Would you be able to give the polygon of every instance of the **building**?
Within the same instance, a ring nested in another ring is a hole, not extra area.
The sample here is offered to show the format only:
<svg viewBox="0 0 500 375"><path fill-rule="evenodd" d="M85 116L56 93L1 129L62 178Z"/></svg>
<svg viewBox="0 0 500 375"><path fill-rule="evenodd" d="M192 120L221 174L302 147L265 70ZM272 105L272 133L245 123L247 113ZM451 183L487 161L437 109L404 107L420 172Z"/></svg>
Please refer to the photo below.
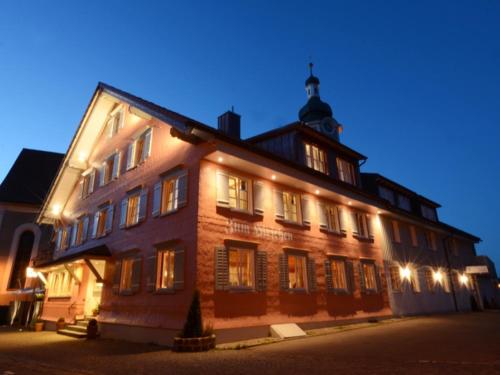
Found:
<svg viewBox="0 0 500 375"><path fill-rule="evenodd" d="M267 335L269 324L291 322L307 327L327 325L335 321L387 317L393 314L388 293L382 219L394 210L384 199L363 188L359 165L367 158L338 141L343 127L334 119L332 109L319 98L319 79L311 74L306 83L308 101L299 114L299 121L246 140L240 139L240 116L231 111L220 115L216 129L105 84L98 85L42 209L38 221L56 227L54 256L51 260L37 263L37 270L47 275L48 283L42 318L52 322L61 317L71 320L84 315L97 314L103 336L171 344L172 337L182 328L194 289L200 290L203 318L215 326L219 341Z"/></svg>
<svg viewBox="0 0 500 375"><path fill-rule="evenodd" d="M486 267L482 272L477 274L477 279L482 298L483 307L486 308L496 309L500 308L500 280L498 277L495 265L491 259L487 256L481 255L476 258L476 265Z"/></svg>
<svg viewBox="0 0 500 375"><path fill-rule="evenodd" d="M44 254L39 253L39 249L50 249L52 227L46 225L38 226L35 222L44 198L63 158L62 154L37 150L23 149L0 186L0 307L1 315L0 320L5 323L11 303L30 300L32 296L32 289L26 287L31 286L26 277L26 270L31 259Z"/></svg>

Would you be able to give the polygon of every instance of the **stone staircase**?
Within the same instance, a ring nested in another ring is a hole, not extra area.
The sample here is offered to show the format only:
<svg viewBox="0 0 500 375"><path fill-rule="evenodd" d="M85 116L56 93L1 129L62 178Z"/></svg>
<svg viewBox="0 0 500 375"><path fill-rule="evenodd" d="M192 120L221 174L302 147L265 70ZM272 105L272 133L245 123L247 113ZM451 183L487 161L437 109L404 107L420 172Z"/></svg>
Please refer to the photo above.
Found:
<svg viewBox="0 0 500 375"><path fill-rule="evenodd" d="M76 319L76 324L72 325L68 325L63 329L56 332L59 334L81 339L87 337L87 328L89 321L92 317L87 317L87 316L80 319Z"/></svg>

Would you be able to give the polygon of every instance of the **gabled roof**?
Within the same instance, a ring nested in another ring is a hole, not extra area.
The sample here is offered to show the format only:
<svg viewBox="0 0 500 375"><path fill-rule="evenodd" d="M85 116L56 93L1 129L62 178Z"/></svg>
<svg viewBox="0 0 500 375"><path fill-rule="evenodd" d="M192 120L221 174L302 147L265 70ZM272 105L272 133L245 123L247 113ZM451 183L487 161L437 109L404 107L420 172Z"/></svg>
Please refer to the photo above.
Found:
<svg viewBox="0 0 500 375"><path fill-rule="evenodd" d="M37 205L41 205L55 176L64 155L59 153L23 148L0 186L0 202L16 203Z"/></svg>

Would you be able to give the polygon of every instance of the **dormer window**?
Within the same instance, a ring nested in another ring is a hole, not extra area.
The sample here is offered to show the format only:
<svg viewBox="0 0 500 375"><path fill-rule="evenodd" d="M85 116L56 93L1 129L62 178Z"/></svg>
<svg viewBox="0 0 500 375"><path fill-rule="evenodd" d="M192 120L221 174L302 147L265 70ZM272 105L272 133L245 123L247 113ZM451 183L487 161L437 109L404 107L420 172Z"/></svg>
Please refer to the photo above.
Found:
<svg viewBox="0 0 500 375"><path fill-rule="evenodd" d="M123 127L123 113L121 109L116 109L118 110L113 111L109 117L106 123L106 125L105 132L108 138L112 137L117 133L119 129Z"/></svg>
<svg viewBox="0 0 500 375"><path fill-rule="evenodd" d="M107 184L112 180L117 178L119 173L120 165L120 153L116 152L107 158L103 163L99 171L99 186L103 186Z"/></svg>
<svg viewBox="0 0 500 375"><path fill-rule="evenodd" d="M411 207L410 200L407 196L402 195L398 195L398 207L406 211L411 211Z"/></svg>
<svg viewBox="0 0 500 375"><path fill-rule="evenodd" d="M338 177L339 179L344 182L348 183L352 185L356 185L356 181L354 165L351 163L341 158L337 158L336 163L337 161Z"/></svg>
<svg viewBox="0 0 500 375"><path fill-rule="evenodd" d="M92 193L94 189L95 179L95 169L93 169L83 175L82 184L81 197L84 198L91 194Z"/></svg>
<svg viewBox="0 0 500 375"><path fill-rule="evenodd" d="M305 142L304 144L305 148L306 164L308 167L320 172L327 174L328 172L327 167L327 163L326 152L322 149L315 145Z"/></svg>
<svg viewBox="0 0 500 375"><path fill-rule="evenodd" d="M388 201L393 205L395 205L395 196L394 191L384 186L379 186L378 188L379 192L379 196L383 199L387 200Z"/></svg>
<svg viewBox="0 0 500 375"><path fill-rule="evenodd" d="M144 161L150 156L151 152L151 144L152 130L153 129L149 128L141 134L128 146L127 157L127 170L131 169Z"/></svg>
<svg viewBox="0 0 500 375"><path fill-rule="evenodd" d="M421 205L421 212L423 217L430 220L435 221L437 221L437 217L435 208L430 207L425 205Z"/></svg>

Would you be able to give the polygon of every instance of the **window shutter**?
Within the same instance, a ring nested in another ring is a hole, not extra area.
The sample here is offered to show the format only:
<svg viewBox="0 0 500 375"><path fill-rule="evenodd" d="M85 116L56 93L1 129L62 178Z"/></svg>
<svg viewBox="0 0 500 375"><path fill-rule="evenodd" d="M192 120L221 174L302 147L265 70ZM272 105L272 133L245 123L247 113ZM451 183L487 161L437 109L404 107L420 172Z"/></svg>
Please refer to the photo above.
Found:
<svg viewBox="0 0 500 375"><path fill-rule="evenodd" d="M377 265L375 265L375 275L377 292L380 293L382 292L382 285L381 274L380 276L381 271L380 267Z"/></svg>
<svg viewBox="0 0 500 375"><path fill-rule="evenodd" d="M71 233L70 246L75 246L76 242L76 237L77 227L78 223L76 221L71 227Z"/></svg>
<svg viewBox="0 0 500 375"><path fill-rule="evenodd" d="M220 172L217 172L217 205L222 206L228 206L229 204L229 188L228 175L226 175Z"/></svg>
<svg viewBox="0 0 500 375"><path fill-rule="evenodd" d="M187 202L188 182L187 172L179 176L177 180L177 208L185 206Z"/></svg>
<svg viewBox="0 0 500 375"><path fill-rule="evenodd" d="M255 180L254 185L254 213L257 214L262 215L264 212L264 188L262 183Z"/></svg>
<svg viewBox="0 0 500 375"><path fill-rule="evenodd" d="M115 268L113 280L112 290L114 294L119 294L121 275L122 262L123 261L119 260L115 262Z"/></svg>
<svg viewBox="0 0 500 375"><path fill-rule="evenodd" d="M287 254L280 254L279 257L279 271L280 285L280 289L285 291L289 289L289 283L288 262L288 258Z"/></svg>
<svg viewBox="0 0 500 375"><path fill-rule="evenodd" d="M90 172L89 177L88 194L92 193L94 191L95 179L96 170L94 169Z"/></svg>
<svg viewBox="0 0 500 375"><path fill-rule="evenodd" d="M345 234L347 231L346 224L344 216L344 212L340 207L336 207L336 209L338 216L340 231Z"/></svg>
<svg viewBox="0 0 500 375"><path fill-rule="evenodd" d="M161 181L156 183L155 184L153 188L153 202L152 207L153 205L152 212L152 216L155 217L159 216L161 208L161 199L163 182Z"/></svg>
<svg viewBox="0 0 500 375"><path fill-rule="evenodd" d="M365 215L367 223L368 235L371 240L375 239L374 238L374 225L372 216L366 215Z"/></svg>
<svg viewBox="0 0 500 375"><path fill-rule="evenodd" d="M302 221L304 225L309 225L311 224L311 220L310 215L311 217L310 202L309 197L305 196L301 196L302 216Z"/></svg>
<svg viewBox="0 0 500 375"><path fill-rule="evenodd" d="M358 221L358 217L356 213L354 212L353 211L351 215L352 221L352 229L353 235L358 236L359 234Z"/></svg>
<svg viewBox="0 0 500 375"><path fill-rule="evenodd" d="M323 204L319 202L318 203L318 209L319 221L320 229L324 229L324 230L328 229L328 222L326 212L326 206Z"/></svg>
<svg viewBox="0 0 500 375"><path fill-rule="evenodd" d="M138 221L142 221L146 218L147 202L147 195L148 191L147 188L145 188L141 191L139 199L139 208Z"/></svg>
<svg viewBox="0 0 500 375"><path fill-rule="evenodd" d="M152 133L152 129L148 129L144 134L144 145L142 150L141 161L143 161L149 157L151 153L151 145Z"/></svg>
<svg viewBox="0 0 500 375"><path fill-rule="evenodd" d="M128 203L128 198L124 198L121 202L120 209L120 222L119 226L120 228L124 228L126 226L126 222Z"/></svg>
<svg viewBox="0 0 500 375"><path fill-rule="evenodd" d="M158 260L157 258L157 254L156 252L154 256L147 257L145 266L146 274L146 291L149 292L154 292L156 288L157 274L157 264Z"/></svg>
<svg viewBox="0 0 500 375"><path fill-rule="evenodd" d="M85 186L85 182L86 178L84 175L83 178L81 180L79 186L80 184L80 192L79 194L81 199L85 198L85 192L84 190Z"/></svg>
<svg viewBox="0 0 500 375"><path fill-rule="evenodd" d="M361 262L360 261L358 265L359 271L360 287L361 293L366 293L365 279L364 276L363 267L363 263Z"/></svg>
<svg viewBox="0 0 500 375"><path fill-rule="evenodd" d="M106 221L105 224L105 232L108 233L112 231L113 218L114 214L114 207L112 204L107 207Z"/></svg>
<svg viewBox="0 0 500 375"><path fill-rule="evenodd" d="M274 192L274 197L275 215L277 219L284 219L284 209L283 196L283 192L276 190Z"/></svg>
<svg viewBox="0 0 500 375"><path fill-rule="evenodd" d="M99 169L99 186L103 186L105 182L106 166L106 164L103 164Z"/></svg>
<svg viewBox="0 0 500 375"><path fill-rule="evenodd" d="M66 228L66 236L64 244L64 249L67 249L69 247L71 236L73 226L69 225Z"/></svg>
<svg viewBox="0 0 500 375"><path fill-rule="evenodd" d="M215 248L215 290L224 290L228 287L229 281L229 273L228 266L227 251L224 246L219 246Z"/></svg>
<svg viewBox="0 0 500 375"><path fill-rule="evenodd" d="M327 291L331 293L331 292L335 291L333 289L333 281L331 265L331 261L328 259L324 261L325 273L325 279Z"/></svg>
<svg viewBox="0 0 500 375"><path fill-rule="evenodd" d="M86 241L88 237L89 221L89 216L85 216L83 219L82 237L82 243Z"/></svg>
<svg viewBox="0 0 500 375"><path fill-rule="evenodd" d="M128 145L127 154L127 162L126 169L128 170L134 167L134 163L135 159L134 155L135 149L135 141Z"/></svg>
<svg viewBox="0 0 500 375"><path fill-rule="evenodd" d="M263 251L256 251L256 257L257 262L256 263L257 267L256 274L256 287L257 291L266 291L267 287L267 252Z"/></svg>
<svg viewBox="0 0 500 375"><path fill-rule="evenodd" d="M184 264L185 252L185 248L181 246L175 247L174 264L174 290L180 290L184 289L184 278L185 274L184 269L185 271Z"/></svg>
<svg viewBox="0 0 500 375"><path fill-rule="evenodd" d="M139 292L140 288L142 272L142 257L138 257L133 260L132 268L131 287L131 293L135 293Z"/></svg>
<svg viewBox="0 0 500 375"><path fill-rule="evenodd" d="M93 221L92 226L91 237L92 239L96 238L97 234L98 225L100 214L101 213L97 212L93 215Z"/></svg>
<svg viewBox="0 0 500 375"><path fill-rule="evenodd" d="M60 228L57 230L56 245L56 250L57 250L61 249L61 245L62 235L63 230L64 229Z"/></svg>
<svg viewBox="0 0 500 375"><path fill-rule="evenodd" d="M355 289L354 272L353 262L350 260L346 260L345 264L346 270L346 279L347 283L348 291L349 294L353 294Z"/></svg>
<svg viewBox="0 0 500 375"><path fill-rule="evenodd" d="M124 127L124 114L122 110L118 110L116 114L118 123L118 128L120 129Z"/></svg>
<svg viewBox="0 0 500 375"><path fill-rule="evenodd" d="M314 259L308 257L307 260L307 264L308 268L307 272L308 280L308 290L311 292L315 292L317 289L316 268L316 265Z"/></svg>
<svg viewBox="0 0 500 375"><path fill-rule="evenodd" d="M114 160L113 164L112 177L110 178L114 179L118 178L120 169L121 154L122 153L118 152L114 154Z"/></svg>

